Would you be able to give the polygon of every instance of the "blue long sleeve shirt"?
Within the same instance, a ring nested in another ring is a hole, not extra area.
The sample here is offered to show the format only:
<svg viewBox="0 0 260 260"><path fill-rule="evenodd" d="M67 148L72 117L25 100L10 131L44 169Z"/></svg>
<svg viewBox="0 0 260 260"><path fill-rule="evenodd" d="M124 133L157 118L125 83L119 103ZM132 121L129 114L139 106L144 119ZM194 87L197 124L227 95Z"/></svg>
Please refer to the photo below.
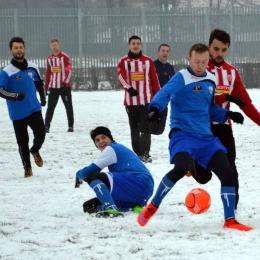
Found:
<svg viewBox="0 0 260 260"><path fill-rule="evenodd" d="M123 174L127 173L128 174L132 174L139 177L141 179L145 180L149 186L152 191L154 187L154 183L153 178L150 172L147 168L135 154L129 149L123 145L113 142L103 150L98 158L94 160L94 162L88 166L82 169L77 172L76 177L80 179L85 180L88 175L92 173L99 172L107 166L110 172L115 172Z"/></svg>
<svg viewBox="0 0 260 260"><path fill-rule="evenodd" d="M41 78L38 69L37 65L31 62L28 62L28 68L25 70L21 70L17 68L11 64L7 65L0 73L0 89L4 89L10 92L15 93L22 92L25 94L25 98L21 101L6 100L7 105L9 114L11 120L19 120L27 117L33 113L37 111L41 111L42 109L36 93L36 89L34 81L41 81Z"/></svg>
<svg viewBox="0 0 260 260"><path fill-rule="evenodd" d="M213 120L217 122L224 123L227 119L226 114L227 110L221 108L214 103L214 94L216 86L215 81L215 76L207 71L200 77L195 76L189 66L187 69L183 69L177 73L164 86L155 96L150 104L149 108L153 107L157 108L161 113L170 101L171 108L170 117L170 128L178 128L185 132L201 136L212 136L210 125L210 120Z"/></svg>

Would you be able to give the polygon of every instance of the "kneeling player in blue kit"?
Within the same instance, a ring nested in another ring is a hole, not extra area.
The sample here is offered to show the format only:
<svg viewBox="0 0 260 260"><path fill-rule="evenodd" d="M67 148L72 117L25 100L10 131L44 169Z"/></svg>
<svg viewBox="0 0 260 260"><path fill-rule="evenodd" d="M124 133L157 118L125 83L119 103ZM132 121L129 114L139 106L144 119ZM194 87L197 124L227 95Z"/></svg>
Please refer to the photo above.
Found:
<svg viewBox="0 0 260 260"><path fill-rule="evenodd" d="M115 142L109 129L103 126L100 126L91 131L90 135L96 146L101 152L100 156L90 165L78 171L76 175L76 181L75 188L79 188L82 183L82 180L86 181L96 194L96 198L86 201L83 205L84 212L95 213L97 217L112 217L123 216L123 212L131 210L137 211L146 205L153 192L154 184L153 178L150 172L135 153L123 145ZM108 167L109 172L100 172L106 167Z"/></svg>

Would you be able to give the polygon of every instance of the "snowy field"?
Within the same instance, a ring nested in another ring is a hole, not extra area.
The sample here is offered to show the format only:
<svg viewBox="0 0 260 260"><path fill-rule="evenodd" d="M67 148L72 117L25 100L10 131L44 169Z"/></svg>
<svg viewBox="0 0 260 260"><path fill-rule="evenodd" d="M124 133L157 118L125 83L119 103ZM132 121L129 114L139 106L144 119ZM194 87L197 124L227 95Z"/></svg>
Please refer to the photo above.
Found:
<svg viewBox="0 0 260 260"><path fill-rule="evenodd" d="M256 260L260 259L260 138L259 127L246 117L243 125L234 124L233 128L237 146L237 165L240 176L240 202L238 208L237 220L245 224L253 226L256 230L249 232L223 229L223 211L220 196L220 183L214 175L211 182L205 185L200 185L191 178L185 177L177 184L164 200L157 213L145 227L141 227L137 224L135 212L125 213L125 218L113 219L99 219L94 216L83 213L82 203L95 195L85 182L79 189L74 189L75 175L76 171L91 163L99 153L89 136L90 130L101 125L109 127L115 140L131 148L128 120L123 104L123 91L104 91L102 92L73 92L73 99L75 119L75 133L67 133L67 119L63 104L60 100L56 109L51 128L41 151L44 162L43 168L36 167L32 159L33 177L25 179L22 165L18 152L12 125L8 115L5 100L0 99L0 148L0 171L1 175L0 190L0 259L9 260L31 259L48 260L79 260L83 259L104 260L160 259L165 260L219 260ZM152 136L151 154L154 162L147 165L154 177L156 189L162 177L173 167L169 164L168 149L168 127L162 136ZM190 189L201 186L211 194L212 204L207 213L200 215L192 215L184 205L184 199ZM260 89L251 89L249 93L256 107L260 110ZM240 109L232 105L232 109L237 111ZM43 107L44 117L47 107ZM32 142L32 136L30 131L30 142Z"/></svg>

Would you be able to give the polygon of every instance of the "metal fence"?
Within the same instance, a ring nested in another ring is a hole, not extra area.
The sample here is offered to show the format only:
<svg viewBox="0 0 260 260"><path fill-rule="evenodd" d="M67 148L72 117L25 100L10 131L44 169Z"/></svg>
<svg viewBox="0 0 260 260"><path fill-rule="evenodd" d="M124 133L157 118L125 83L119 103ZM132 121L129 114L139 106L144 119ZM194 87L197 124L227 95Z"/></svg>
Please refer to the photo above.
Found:
<svg viewBox="0 0 260 260"><path fill-rule="evenodd" d="M259 70L258 65L260 58L259 44L260 40L260 6L249 6L245 7L211 8L195 8L185 7L168 10L120 9L0 9L0 67L5 66L11 58L8 47L9 40L14 36L20 36L24 38L26 45L26 59L36 62L40 68L45 68L45 59L50 53L49 42L51 38L59 38L62 49L71 57L74 70L73 79L77 88L95 84L100 81L110 79L113 85L114 78L111 73L116 75L116 68L119 58L128 53L128 38L133 35L139 35L142 39L144 53L155 59L158 46L163 42L170 44L172 52L170 62L178 67L186 63L185 58L191 45L196 42L207 43L210 31L215 28L224 29L230 33L232 40L231 46L227 60L234 64L241 64L240 69L252 74L242 78L248 80L258 75ZM254 67L253 72L247 69L242 69L245 63ZM245 83L249 86L256 85L249 82ZM259 79L254 79L255 83Z"/></svg>

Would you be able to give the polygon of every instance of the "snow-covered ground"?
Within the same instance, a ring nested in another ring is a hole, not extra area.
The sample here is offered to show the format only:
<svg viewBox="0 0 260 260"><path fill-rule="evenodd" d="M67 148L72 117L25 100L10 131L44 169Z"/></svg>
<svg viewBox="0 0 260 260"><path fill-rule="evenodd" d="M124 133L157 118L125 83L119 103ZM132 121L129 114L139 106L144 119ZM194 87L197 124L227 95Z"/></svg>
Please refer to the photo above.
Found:
<svg viewBox="0 0 260 260"><path fill-rule="evenodd" d="M0 188L0 259L11 260L49 259L76 260L84 259L107 260L135 259L146 260L150 259L177 260L232 260L255 260L260 259L260 198L259 194L260 180L260 140L259 127L246 117L243 125L234 124L233 128L237 146L237 165L240 176L240 200L237 217L238 221L253 226L256 230L249 232L223 229L223 211L220 196L220 183L214 175L211 182L205 185L200 185L191 178L184 177L166 197L157 213L145 227L140 227L137 223L135 213L125 213L125 218L113 219L102 219L83 213L82 203L95 195L85 182L79 189L74 189L75 174L77 170L91 163L99 153L89 136L90 130L101 125L109 127L115 140L131 148L128 120L123 104L123 91L101 91L99 92L73 92L73 99L75 118L75 133L67 133L67 122L65 110L60 99L55 112L50 132L47 136L41 152L45 164L41 169L32 163L34 177L25 179L12 125L8 115L5 100L0 99L0 171L1 175ZM154 162L147 165L154 177L156 189L162 177L173 167L169 164L168 149L168 126L165 133L159 136L152 136L151 154ZM192 215L184 205L185 195L194 187L202 187L210 193L212 201L210 209L202 215ZM260 89L253 89L248 92L256 106L260 111ZM236 106L232 106L233 110L240 110ZM45 117L46 106L42 110ZM30 143L33 137L30 130Z"/></svg>

